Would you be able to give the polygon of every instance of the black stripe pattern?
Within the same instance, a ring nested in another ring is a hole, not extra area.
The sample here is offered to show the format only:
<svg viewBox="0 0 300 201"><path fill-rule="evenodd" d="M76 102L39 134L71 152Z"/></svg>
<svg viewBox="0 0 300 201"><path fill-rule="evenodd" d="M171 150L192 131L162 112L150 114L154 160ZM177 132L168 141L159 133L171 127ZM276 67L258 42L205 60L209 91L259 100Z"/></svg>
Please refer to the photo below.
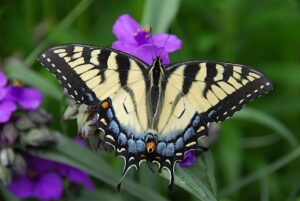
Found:
<svg viewBox="0 0 300 201"><path fill-rule="evenodd" d="M107 80L105 71L112 70L120 72L118 74L121 86L126 86L130 67L130 59L135 60L139 69L145 77L145 80L148 72L147 65L138 59L124 53L108 48L102 48L91 46L71 44L73 45L58 46L48 49L39 56L38 61L48 70L55 75L55 76L61 83L65 89L66 94L77 101L79 103L84 103L90 105L98 103L99 101L93 89L102 84ZM116 66L108 66L108 61L113 51L116 55L115 59L116 61Z"/></svg>
<svg viewBox="0 0 300 201"><path fill-rule="evenodd" d="M182 87L182 92L183 94L187 94L188 93L193 82L195 81L196 77L197 74L200 69L200 66L198 64L194 63L195 64L190 64L189 66L184 69L184 73L183 76L188 78L189 79L184 79L184 81Z"/></svg>
<svg viewBox="0 0 300 201"><path fill-rule="evenodd" d="M211 122L217 122L222 121L232 116L235 112L240 110L244 105L256 98L272 90L273 88L271 81L266 78L263 74L249 67L236 64L221 62L199 61L190 61L192 62L187 62L175 64L168 67L167 76L166 75L167 83L170 82L174 85L178 84L176 76L172 81L170 78L173 73L180 76L180 68L184 68L183 73L181 76L183 80L182 85L182 90L183 94L187 95L190 93L200 93L203 98L198 100L200 104L204 102L208 102L211 105L203 111L197 111L203 115ZM197 91L190 92L192 84L196 87ZM204 89L201 88L202 84L197 85L197 82L204 83ZM204 80L197 80L197 77L204 77ZM207 73L202 75L198 73Z"/></svg>

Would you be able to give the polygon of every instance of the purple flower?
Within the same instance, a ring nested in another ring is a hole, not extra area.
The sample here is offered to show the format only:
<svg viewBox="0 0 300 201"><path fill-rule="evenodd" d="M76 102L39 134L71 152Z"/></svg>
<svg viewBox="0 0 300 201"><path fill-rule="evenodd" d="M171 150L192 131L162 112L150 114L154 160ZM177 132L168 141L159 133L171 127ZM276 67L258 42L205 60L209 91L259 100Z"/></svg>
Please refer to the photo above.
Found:
<svg viewBox="0 0 300 201"><path fill-rule="evenodd" d="M19 104L23 109L32 110L37 109L40 105L42 101L42 94L38 91L35 89L31 88L27 88L20 86L13 86L7 85L7 79L5 75L0 70L0 123L3 123L8 122L12 114L17 108L17 104Z"/></svg>
<svg viewBox="0 0 300 201"><path fill-rule="evenodd" d="M9 100L6 99L7 89L6 85L7 83L7 79L5 75L0 70L0 123L3 123L8 121L9 120L12 113L13 112L16 110L16 106L13 101Z"/></svg>
<svg viewBox="0 0 300 201"><path fill-rule="evenodd" d="M72 183L85 186L88 190L92 190L94 186L88 175L82 171L76 168L60 163L44 159L31 155L26 155L25 158L27 162L27 170L25 175L15 174L14 173L12 182L8 185L7 189L17 197L22 199L27 198L37 198L41 200L49 200L58 199L62 197L64 190L64 179Z"/></svg>
<svg viewBox="0 0 300 201"><path fill-rule="evenodd" d="M42 95L40 92L33 88L27 88L20 86L12 86L8 87L7 99L9 99L17 103L24 109L28 110L32 110L37 109L40 105L42 101Z"/></svg>
<svg viewBox="0 0 300 201"><path fill-rule="evenodd" d="M115 23L113 27L113 32L116 36L118 40L113 43L112 47L116 49L127 53L136 56L150 65L152 62L154 57L159 56L162 60L164 64L170 64L168 53L173 52L181 48L181 40L177 36L170 34L161 33L151 36L150 30L149 26L144 28L140 25L131 17L127 13L119 17ZM154 55L158 53L160 55Z"/></svg>
<svg viewBox="0 0 300 201"><path fill-rule="evenodd" d="M195 151L191 150L193 151L189 151L185 153L183 161L179 163L181 167L186 167L192 165L196 160L196 155Z"/></svg>

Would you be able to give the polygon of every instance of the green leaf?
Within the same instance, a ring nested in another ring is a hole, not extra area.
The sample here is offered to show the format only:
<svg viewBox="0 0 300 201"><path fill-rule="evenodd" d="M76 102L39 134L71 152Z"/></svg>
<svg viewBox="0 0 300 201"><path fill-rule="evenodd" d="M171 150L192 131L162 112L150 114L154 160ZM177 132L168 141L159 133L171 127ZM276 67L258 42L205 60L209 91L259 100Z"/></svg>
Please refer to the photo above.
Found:
<svg viewBox="0 0 300 201"><path fill-rule="evenodd" d="M251 120L253 121L261 124L268 127L273 130L277 132L276 133L285 139L294 147L298 144L298 141L293 133L279 121L273 117L261 111L253 109L245 108L234 116L235 117L239 119Z"/></svg>
<svg viewBox="0 0 300 201"><path fill-rule="evenodd" d="M217 190L214 175L214 168L212 156L208 151L201 156L197 160L192 166L186 168L182 168L178 166L175 172L175 184L179 186L192 194L200 200L213 201L217 201ZM163 171L161 175L165 178L169 180L169 175L167 171Z"/></svg>
<svg viewBox="0 0 300 201"><path fill-rule="evenodd" d="M220 195L223 196L227 196L243 188L257 180L266 176L271 173L276 171L288 164L294 160L300 157L300 147L298 147L292 151L288 154L269 165L239 180L234 183L230 186L221 191Z"/></svg>
<svg viewBox="0 0 300 201"><path fill-rule="evenodd" d="M168 29L172 21L176 15L179 8L180 0L148 0L145 4L144 10L144 14L142 18L142 24L144 25L149 24L152 29L153 33L157 33L166 32Z"/></svg>
<svg viewBox="0 0 300 201"><path fill-rule="evenodd" d="M32 153L41 157L71 165L85 171L89 174L111 186L115 188L119 180L121 175L115 172L112 168L106 161L101 158L101 152L93 152L76 144L71 140L61 135L57 135L57 139L58 143L53 150L36 153ZM134 196L142 200L149 200L168 201L157 193L148 188L137 183L128 178L126 178L122 185L122 191L125 191Z"/></svg>
<svg viewBox="0 0 300 201"><path fill-rule="evenodd" d="M73 200L74 201L85 201L89 200L93 201L96 200L100 200L101 197L101 200L110 201L121 201L121 199L120 194L113 193L106 190L101 189L96 189L92 191L90 191L84 190L80 195L79 197Z"/></svg>
<svg viewBox="0 0 300 201"><path fill-rule="evenodd" d="M20 61L16 60L11 61L13 62L8 63L6 68L5 69L7 76L12 79L16 79L21 81L25 83L38 89L45 94L57 100L61 100L63 94L61 89L60 89L49 81L49 80L42 77L37 73L31 69L26 66L25 64Z"/></svg>
<svg viewBox="0 0 300 201"><path fill-rule="evenodd" d="M216 155L219 164L222 164L222 171L227 172L223 176L225 184L229 184L233 182L240 177L242 162L244 154L243 150L241 146L241 140L242 138L240 134L241 132L239 125L235 124L229 124L228 122L224 122L221 126L220 132L218 135L218 146L212 148L220 154Z"/></svg>
<svg viewBox="0 0 300 201"><path fill-rule="evenodd" d="M0 195L5 199L3 200L10 201L21 201L9 192L2 186L0 184Z"/></svg>

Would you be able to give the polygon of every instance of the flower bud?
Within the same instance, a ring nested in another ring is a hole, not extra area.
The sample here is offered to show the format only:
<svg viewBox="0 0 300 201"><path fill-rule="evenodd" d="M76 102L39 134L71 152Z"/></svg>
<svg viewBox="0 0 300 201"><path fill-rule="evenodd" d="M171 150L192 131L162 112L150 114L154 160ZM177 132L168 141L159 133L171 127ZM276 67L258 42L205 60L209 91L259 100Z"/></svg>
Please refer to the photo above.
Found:
<svg viewBox="0 0 300 201"><path fill-rule="evenodd" d="M84 138L88 137L88 135L93 133L96 129L96 125L97 117L95 107L93 107L82 104L79 107L77 118L78 132L83 135Z"/></svg>
<svg viewBox="0 0 300 201"><path fill-rule="evenodd" d="M91 135L95 134L95 133L97 129L96 124L95 126L94 120L90 120L86 122L83 126L83 127L78 130L79 132L80 137L83 137L81 138L86 139Z"/></svg>
<svg viewBox="0 0 300 201"><path fill-rule="evenodd" d="M27 130L31 128L34 128L35 126L34 122L25 114L24 114L20 116L19 116L15 124L18 130Z"/></svg>
<svg viewBox="0 0 300 201"><path fill-rule="evenodd" d="M12 148L5 148L1 150L0 151L0 164L4 167L8 168L12 167L12 166L14 163L15 156L14 152Z"/></svg>
<svg viewBox="0 0 300 201"><path fill-rule="evenodd" d="M70 101L69 105L64 113L63 118L65 120L72 119L76 119L77 116L79 111L79 105L75 103L77 102L74 101Z"/></svg>
<svg viewBox="0 0 300 201"><path fill-rule="evenodd" d="M34 122L38 124L44 124L49 123L52 119L51 115L43 109L39 109L39 110L30 111L28 114L29 118Z"/></svg>
<svg viewBox="0 0 300 201"><path fill-rule="evenodd" d="M18 173L18 174L22 175L26 174L27 165L25 159L19 154L15 154L15 159L13 167L12 167L14 172Z"/></svg>
<svg viewBox="0 0 300 201"><path fill-rule="evenodd" d="M5 124L0 132L0 146L3 147L8 147L12 145L15 141L17 137L18 136L17 131L15 127L12 123L8 123L6 124Z"/></svg>
<svg viewBox="0 0 300 201"><path fill-rule="evenodd" d="M31 129L30 131L22 133L21 137L20 135L20 139L21 143L25 146L42 147L50 146L56 142L56 137L54 133L46 128L47 127L43 127L39 128Z"/></svg>
<svg viewBox="0 0 300 201"><path fill-rule="evenodd" d="M88 108L84 105L80 105L79 110L77 117L78 132L80 133L82 132L82 128L83 128L86 122L87 122L90 115L89 113L84 110Z"/></svg>
<svg viewBox="0 0 300 201"><path fill-rule="evenodd" d="M5 186L9 184L11 181L11 171L7 168L6 168L0 164L0 183L4 184Z"/></svg>

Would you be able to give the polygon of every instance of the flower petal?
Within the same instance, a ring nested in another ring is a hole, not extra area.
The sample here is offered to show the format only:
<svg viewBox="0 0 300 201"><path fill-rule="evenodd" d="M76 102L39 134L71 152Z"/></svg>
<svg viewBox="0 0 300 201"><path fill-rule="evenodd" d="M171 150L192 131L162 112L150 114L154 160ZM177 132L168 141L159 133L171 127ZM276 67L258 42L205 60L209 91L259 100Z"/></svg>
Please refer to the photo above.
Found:
<svg viewBox="0 0 300 201"><path fill-rule="evenodd" d="M0 87L2 87L6 85L7 81L7 79L4 73L0 71Z"/></svg>
<svg viewBox="0 0 300 201"><path fill-rule="evenodd" d="M88 190L92 190L94 189L94 185L88 175L84 172L76 168L72 167L68 165L62 164L58 164L58 173L62 176L68 178L68 180L76 184L85 186Z"/></svg>
<svg viewBox="0 0 300 201"><path fill-rule="evenodd" d="M85 186L88 190L92 190L94 189L94 185L89 176L84 172L78 169L74 168L70 168L69 174L67 176L68 179L72 182L76 184Z"/></svg>
<svg viewBox="0 0 300 201"><path fill-rule="evenodd" d="M28 165L28 168L37 173L38 174L42 174L46 173L50 171L54 171L58 163L56 162L45 159L35 156L28 154L27 153L25 157Z"/></svg>
<svg viewBox="0 0 300 201"><path fill-rule="evenodd" d="M4 123L8 121L9 121L10 118L13 112L17 109L16 105L13 101L7 100L3 100L5 101L0 102L0 123Z"/></svg>
<svg viewBox="0 0 300 201"><path fill-rule="evenodd" d="M0 101L4 99L7 93L7 88L3 87L2 89L0 86Z"/></svg>
<svg viewBox="0 0 300 201"><path fill-rule="evenodd" d="M112 47L113 48L117 50L122 51L126 53L131 54L135 51L136 48L138 48L138 45L131 43L130 43L120 40L113 42Z"/></svg>
<svg viewBox="0 0 300 201"><path fill-rule="evenodd" d="M175 35L171 34L160 33L158 34L153 35L153 42L155 46L162 47L168 52L173 52L180 49L182 44L181 40Z"/></svg>
<svg viewBox="0 0 300 201"><path fill-rule="evenodd" d="M44 200L49 200L58 199L62 197L63 189L63 182L60 176L52 172L40 176L36 181L33 190L33 196L39 199Z"/></svg>
<svg viewBox="0 0 300 201"><path fill-rule="evenodd" d="M29 177L24 176L14 175L12 182L7 186L8 191L10 192L17 197L22 199L32 197L33 185L33 181L28 178Z"/></svg>
<svg viewBox="0 0 300 201"><path fill-rule="evenodd" d="M82 139L78 137L74 139L74 142L82 147L86 147L86 141L85 141Z"/></svg>
<svg viewBox="0 0 300 201"><path fill-rule="evenodd" d="M70 166L66 165L67 164L58 163L56 169L57 167L57 173L62 176L64 177L68 177L66 176L68 175L70 170Z"/></svg>
<svg viewBox="0 0 300 201"><path fill-rule="evenodd" d="M19 103L19 105L25 109L29 109L29 110L33 109L37 109L40 105L42 101L42 94L37 90L33 88L26 88L17 86L13 86L9 88L8 95L10 99L15 101Z"/></svg>
<svg viewBox="0 0 300 201"><path fill-rule="evenodd" d="M192 165L196 160L196 155L195 151L190 151L185 153L183 161L179 163L181 167L186 167Z"/></svg>
<svg viewBox="0 0 300 201"><path fill-rule="evenodd" d="M134 35L138 30L142 28L132 17L127 14L123 14L118 18L113 26L113 32L119 40L123 40L130 41L134 42Z"/></svg>
<svg viewBox="0 0 300 201"><path fill-rule="evenodd" d="M151 65L152 64L154 59L158 56L162 59L162 63L165 65L169 64L170 62L168 55L168 53L161 47L157 47L150 44L145 44L135 49L135 50L132 54L145 62L149 65ZM160 55L155 55L158 54Z"/></svg>

